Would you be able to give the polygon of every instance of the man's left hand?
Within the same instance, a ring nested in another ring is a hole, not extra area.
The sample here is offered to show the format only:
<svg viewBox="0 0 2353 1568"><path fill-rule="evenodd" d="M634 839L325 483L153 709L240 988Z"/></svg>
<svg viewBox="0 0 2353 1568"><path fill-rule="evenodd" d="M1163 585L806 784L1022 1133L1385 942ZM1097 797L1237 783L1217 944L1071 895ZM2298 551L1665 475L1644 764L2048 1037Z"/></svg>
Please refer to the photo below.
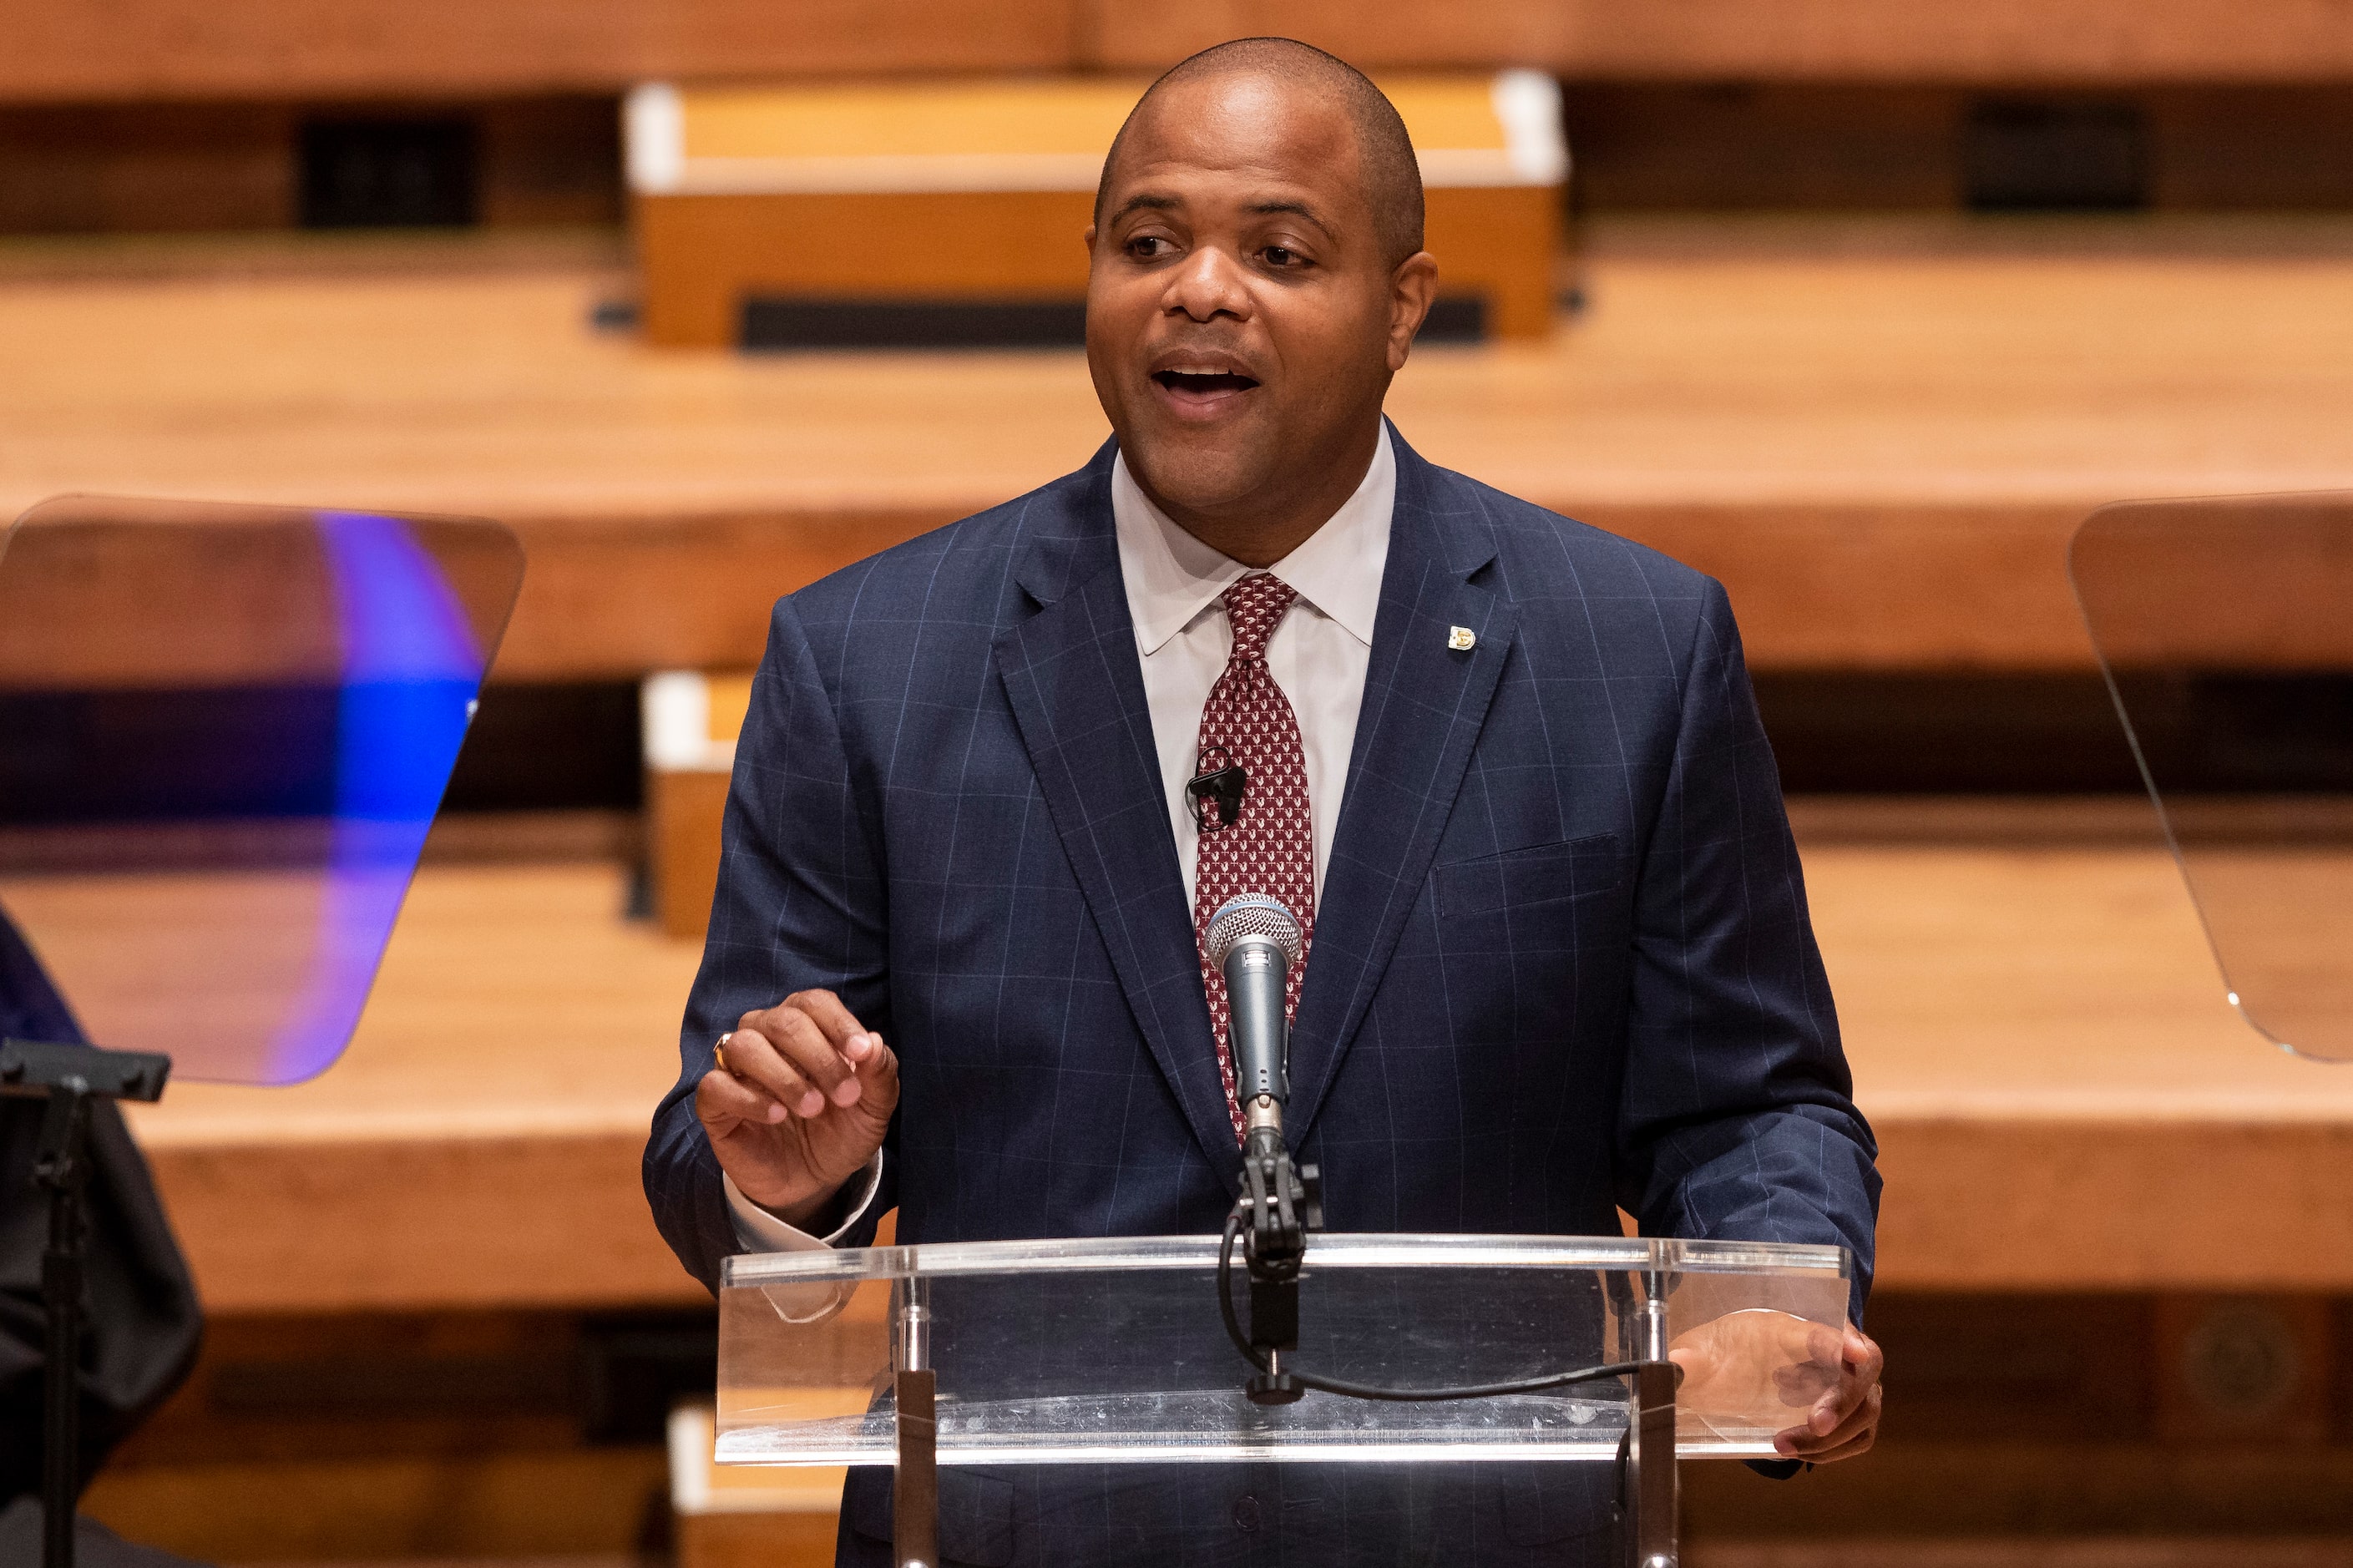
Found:
<svg viewBox="0 0 2353 1568"><path fill-rule="evenodd" d="M1775 1450L1782 1456L1820 1464L1852 1458L1867 1452L1873 1445L1882 1412L1882 1352L1875 1342L1857 1329L1847 1326L1835 1347L1817 1345L1817 1359L1827 1363L1834 1355L1837 1367L1836 1382L1815 1401L1803 1422L1775 1436ZM1820 1337L1829 1338L1829 1331L1820 1330Z"/></svg>
<svg viewBox="0 0 2353 1568"><path fill-rule="evenodd" d="M1774 1448L1781 1457L1820 1463L1857 1457L1872 1447L1881 1413L1881 1352L1874 1342L1853 1327L1833 1327L1775 1310L1730 1312L1678 1336L1668 1354L1683 1372L1677 1404L1700 1422L1754 1433L1793 1407L1806 1410L1802 1422L1775 1433Z"/></svg>

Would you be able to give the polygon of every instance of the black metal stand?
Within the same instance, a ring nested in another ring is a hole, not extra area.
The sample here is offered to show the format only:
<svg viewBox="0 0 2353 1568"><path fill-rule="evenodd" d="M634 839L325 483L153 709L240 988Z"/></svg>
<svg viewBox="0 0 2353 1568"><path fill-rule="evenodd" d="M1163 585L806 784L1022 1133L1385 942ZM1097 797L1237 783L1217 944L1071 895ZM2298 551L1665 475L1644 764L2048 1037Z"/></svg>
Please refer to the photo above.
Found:
<svg viewBox="0 0 2353 1568"><path fill-rule="evenodd" d="M1298 1282L1308 1232L1323 1228L1319 1173L1315 1166L1295 1167L1282 1139L1278 1113L1261 1110L1268 1102L1256 1102L1244 1145L1243 1239L1250 1287L1250 1343L1251 1351L1264 1352L1264 1371L1254 1373L1244 1386L1250 1402L1264 1405L1293 1403L1303 1397L1306 1387L1282 1370L1282 1357L1297 1349L1299 1329Z"/></svg>
<svg viewBox="0 0 2353 1568"><path fill-rule="evenodd" d="M0 1094L47 1100L35 1166L35 1181L48 1195L49 1236L43 1258L42 1293L46 1319L43 1568L71 1568L79 1479L79 1347L87 1231L84 1206L89 1164L87 1143L90 1102L98 1098L152 1101L161 1097L171 1062L162 1054L107 1051L92 1047L8 1040L0 1043Z"/></svg>

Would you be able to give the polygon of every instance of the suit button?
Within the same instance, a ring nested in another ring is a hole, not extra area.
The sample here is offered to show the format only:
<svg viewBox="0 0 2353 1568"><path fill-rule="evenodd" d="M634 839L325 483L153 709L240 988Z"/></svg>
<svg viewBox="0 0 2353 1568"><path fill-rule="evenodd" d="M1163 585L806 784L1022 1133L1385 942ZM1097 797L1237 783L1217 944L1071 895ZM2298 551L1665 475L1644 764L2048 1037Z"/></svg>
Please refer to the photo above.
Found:
<svg viewBox="0 0 2353 1568"><path fill-rule="evenodd" d="M1253 1495L1244 1494L1235 1501L1232 1510L1233 1521L1239 1530L1245 1531L1256 1531L1261 1520L1259 1501Z"/></svg>

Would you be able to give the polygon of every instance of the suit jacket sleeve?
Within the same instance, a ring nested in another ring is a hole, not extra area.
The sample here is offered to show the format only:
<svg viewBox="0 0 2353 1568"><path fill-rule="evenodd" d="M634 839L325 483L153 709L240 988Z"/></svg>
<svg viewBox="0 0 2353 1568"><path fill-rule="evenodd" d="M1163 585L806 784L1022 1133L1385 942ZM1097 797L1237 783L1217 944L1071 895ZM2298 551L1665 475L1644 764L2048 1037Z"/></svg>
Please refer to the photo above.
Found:
<svg viewBox="0 0 2353 1568"><path fill-rule="evenodd" d="M745 1013L808 988L832 989L864 1024L891 1039L884 878L871 795L860 790L818 656L788 599L778 604L741 736L723 823L721 868L702 962L690 996L681 1037L681 1076L657 1110L643 1165L645 1186L658 1226L688 1270L716 1292L721 1260L740 1249L730 1221L717 1159L693 1111L694 1085L713 1067L713 1043ZM895 1121L877 1198L839 1246L866 1246L881 1215L895 1205Z"/></svg>
<svg viewBox="0 0 2353 1568"><path fill-rule="evenodd" d="M1627 1065L1617 1129L1620 1202L1650 1235L1847 1246L1858 1264L1850 1309L1859 1321L1870 1280L1879 1187L1873 1135L1856 1106L1773 760L1756 708L1728 600L1714 581L1707 582L1689 652L1675 750L1639 873Z"/></svg>

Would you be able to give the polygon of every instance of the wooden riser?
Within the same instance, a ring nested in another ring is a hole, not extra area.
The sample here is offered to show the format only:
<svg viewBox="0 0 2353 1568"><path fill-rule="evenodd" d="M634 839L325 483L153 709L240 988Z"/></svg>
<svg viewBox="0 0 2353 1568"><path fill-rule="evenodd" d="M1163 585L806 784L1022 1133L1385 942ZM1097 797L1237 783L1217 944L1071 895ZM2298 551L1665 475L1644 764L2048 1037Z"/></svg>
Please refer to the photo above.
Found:
<svg viewBox="0 0 2353 1568"><path fill-rule="evenodd" d="M284 1460L119 1468L101 1475L83 1499L83 1510L140 1543L189 1554L207 1563L320 1563L506 1556L538 1559L535 1568L560 1555L628 1552L644 1536L663 1493L663 1455L659 1448L619 1448L304 1461Z"/></svg>

